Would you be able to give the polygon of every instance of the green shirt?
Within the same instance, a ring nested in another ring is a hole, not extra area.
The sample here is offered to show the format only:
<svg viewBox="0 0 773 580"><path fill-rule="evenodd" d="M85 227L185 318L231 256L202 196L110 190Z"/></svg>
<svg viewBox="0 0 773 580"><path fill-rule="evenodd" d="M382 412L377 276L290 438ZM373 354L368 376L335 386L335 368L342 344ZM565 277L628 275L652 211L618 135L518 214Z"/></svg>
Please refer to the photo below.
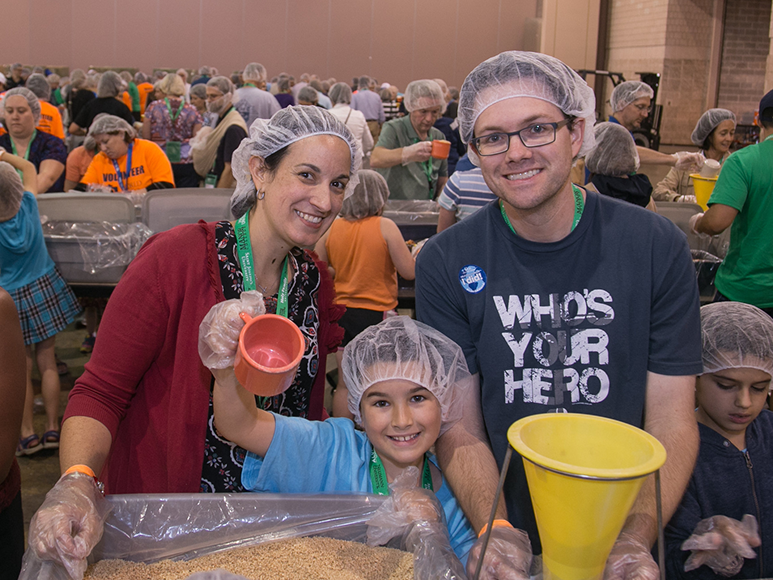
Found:
<svg viewBox="0 0 773 580"><path fill-rule="evenodd" d="M64 104L64 100L61 94L61 90L62 89L58 88L52 92L52 99L51 99L54 105L58 107L60 105Z"/></svg>
<svg viewBox="0 0 773 580"><path fill-rule="evenodd" d="M731 226L729 250L716 275L715 285L720 292L731 300L748 303L761 308L773 308L773 140L768 139L762 143L744 148L731 155L725 162L718 180L707 205L720 204L729 206L739 211Z"/></svg>
<svg viewBox="0 0 773 580"><path fill-rule="evenodd" d="M400 164L389 168L380 168L376 169L387 181L390 193L390 199L416 199L420 200L433 199L436 193L436 186L439 177L448 177L447 160L440 160L431 158L431 186L425 168L425 163L410 163L404 166ZM396 149L411 145L420 141L411 123L408 115L400 118L391 120L383 125L376 147L383 147L387 149ZM441 131L433 127L429 131L428 140L442 140L446 138Z"/></svg>
<svg viewBox="0 0 773 580"><path fill-rule="evenodd" d="M141 112L140 99L139 92L137 86L134 82L130 82L127 89L131 100L131 108L132 112Z"/></svg>

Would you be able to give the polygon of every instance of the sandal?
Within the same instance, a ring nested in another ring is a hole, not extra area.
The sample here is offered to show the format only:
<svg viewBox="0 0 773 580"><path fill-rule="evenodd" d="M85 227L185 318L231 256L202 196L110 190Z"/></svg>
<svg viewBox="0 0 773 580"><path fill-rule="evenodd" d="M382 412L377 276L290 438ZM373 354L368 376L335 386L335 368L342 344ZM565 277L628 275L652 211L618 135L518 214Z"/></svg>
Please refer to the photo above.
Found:
<svg viewBox="0 0 773 580"><path fill-rule="evenodd" d="M43 445L40 440L40 439L35 433L23 439L20 439L15 454L18 457L31 455L43 449Z"/></svg>
<svg viewBox="0 0 773 580"><path fill-rule="evenodd" d="M57 430L51 430L44 433L42 439L42 447L45 449L55 449L59 448L60 442L60 432Z"/></svg>
<svg viewBox="0 0 773 580"><path fill-rule="evenodd" d="M63 375L67 375L69 373L69 369L67 364L61 360L60 360L57 355L56 360L56 364L58 375L63 376Z"/></svg>

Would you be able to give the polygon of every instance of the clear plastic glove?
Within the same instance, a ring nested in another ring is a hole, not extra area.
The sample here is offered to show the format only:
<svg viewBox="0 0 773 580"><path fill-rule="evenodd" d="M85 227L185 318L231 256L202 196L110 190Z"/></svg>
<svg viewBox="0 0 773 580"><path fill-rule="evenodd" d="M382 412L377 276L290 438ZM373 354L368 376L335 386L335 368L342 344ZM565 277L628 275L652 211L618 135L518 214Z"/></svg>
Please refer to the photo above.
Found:
<svg viewBox="0 0 773 580"><path fill-rule="evenodd" d="M625 532L620 534L609 555L604 573L604 580L658 580L660 576L659 569L652 556L649 547L646 542L637 536Z"/></svg>
<svg viewBox="0 0 773 580"><path fill-rule="evenodd" d="M675 158L675 169L682 171L686 171L690 173L696 173L700 171L704 164L706 158L700 153L696 152L694 153L682 151L675 153L671 156Z"/></svg>
<svg viewBox="0 0 773 580"><path fill-rule="evenodd" d="M707 236L707 234L703 234L697 231L696 228L698 221L704 216L704 212L699 212L690 217L689 224L689 229L695 234L699 236Z"/></svg>
<svg viewBox="0 0 773 580"><path fill-rule="evenodd" d="M426 238L417 242L411 250L411 256L415 259L424 246L428 240L430 238Z"/></svg>
<svg viewBox="0 0 773 580"><path fill-rule="evenodd" d="M102 536L104 523L111 508L109 504L97 487L95 480L88 475L81 473L71 473L61 477L54 487L48 492L42 505L32 518L30 523L28 541L28 549L25 555L21 577L31 573L32 569L42 561L61 564L73 580L81 580L87 567L87 558Z"/></svg>
<svg viewBox="0 0 773 580"><path fill-rule="evenodd" d="M678 196L675 200L676 202L685 203L693 203L693 204L697 203L696 196L694 195L680 195L682 196Z"/></svg>
<svg viewBox="0 0 773 580"><path fill-rule="evenodd" d="M432 143L429 141L422 141L402 148L402 165L406 165L410 163L427 161L431 156Z"/></svg>
<svg viewBox="0 0 773 580"><path fill-rule="evenodd" d="M479 580L529 580L532 558L532 551L530 541L526 532L522 530L503 526L493 528L487 545ZM470 550L466 567L468 576L473 578L480 555L485 534L482 534Z"/></svg>
<svg viewBox="0 0 773 580"><path fill-rule="evenodd" d="M255 291L243 292L240 299L232 299L217 304L211 308L200 325L198 349L200 357L204 365L211 370L217 370L226 369L233 366L238 344L239 334L245 323L239 315L242 311L253 317L266 313L262 293Z"/></svg>
<svg viewBox="0 0 773 580"><path fill-rule="evenodd" d="M721 515L708 518L699 522L692 534L681 546L682 551L693 550L685 563L685 571L695 570L704 564L709 567L717 574L727 577L734 576L740 572L745 559L753 559L757 557L753 548L761 545L756 518L750 514L746 514L741 521Z"/></svg>

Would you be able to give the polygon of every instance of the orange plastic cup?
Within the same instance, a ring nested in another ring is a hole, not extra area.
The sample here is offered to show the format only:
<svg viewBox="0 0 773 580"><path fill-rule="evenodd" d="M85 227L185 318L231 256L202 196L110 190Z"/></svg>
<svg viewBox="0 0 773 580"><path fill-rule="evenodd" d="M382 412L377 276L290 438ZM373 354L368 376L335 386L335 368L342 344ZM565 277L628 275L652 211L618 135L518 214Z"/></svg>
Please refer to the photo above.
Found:
<svg viewBox="0 0 773 580"><path fill-rule="evenodd" d="M451 145L450 141L444 140L433 140L432 143L431 156L436 159L447 159L449 155Z"/></svg>
<svg viewBox="0 0 773 580"><path fill-rule="evenodd" d="M239 336L239 343L234 365L234 370L237 380L249 391L259 396L268 397L275 396L287 390L292 383L305 349L305 340L299 328L291 321L284 317L273 314L266 314L251 318L246 312L239 315L246 323Z"/></svg>

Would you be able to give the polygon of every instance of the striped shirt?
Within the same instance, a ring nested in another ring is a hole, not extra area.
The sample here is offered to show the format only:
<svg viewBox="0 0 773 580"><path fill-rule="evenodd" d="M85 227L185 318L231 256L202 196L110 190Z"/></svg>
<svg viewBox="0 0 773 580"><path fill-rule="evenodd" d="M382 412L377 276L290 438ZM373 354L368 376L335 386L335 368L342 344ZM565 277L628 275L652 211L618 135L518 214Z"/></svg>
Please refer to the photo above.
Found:
<svg viewBox="0 0 773 580"><path fill-rule="evenodd" d="M447 210L455 212L456 222L460 221L468 217L493 200L497 198L491 191L485 182L480 168L476 167L474 169L463 171L457 171L450 177L438 199L438 204Z"/></svg>

